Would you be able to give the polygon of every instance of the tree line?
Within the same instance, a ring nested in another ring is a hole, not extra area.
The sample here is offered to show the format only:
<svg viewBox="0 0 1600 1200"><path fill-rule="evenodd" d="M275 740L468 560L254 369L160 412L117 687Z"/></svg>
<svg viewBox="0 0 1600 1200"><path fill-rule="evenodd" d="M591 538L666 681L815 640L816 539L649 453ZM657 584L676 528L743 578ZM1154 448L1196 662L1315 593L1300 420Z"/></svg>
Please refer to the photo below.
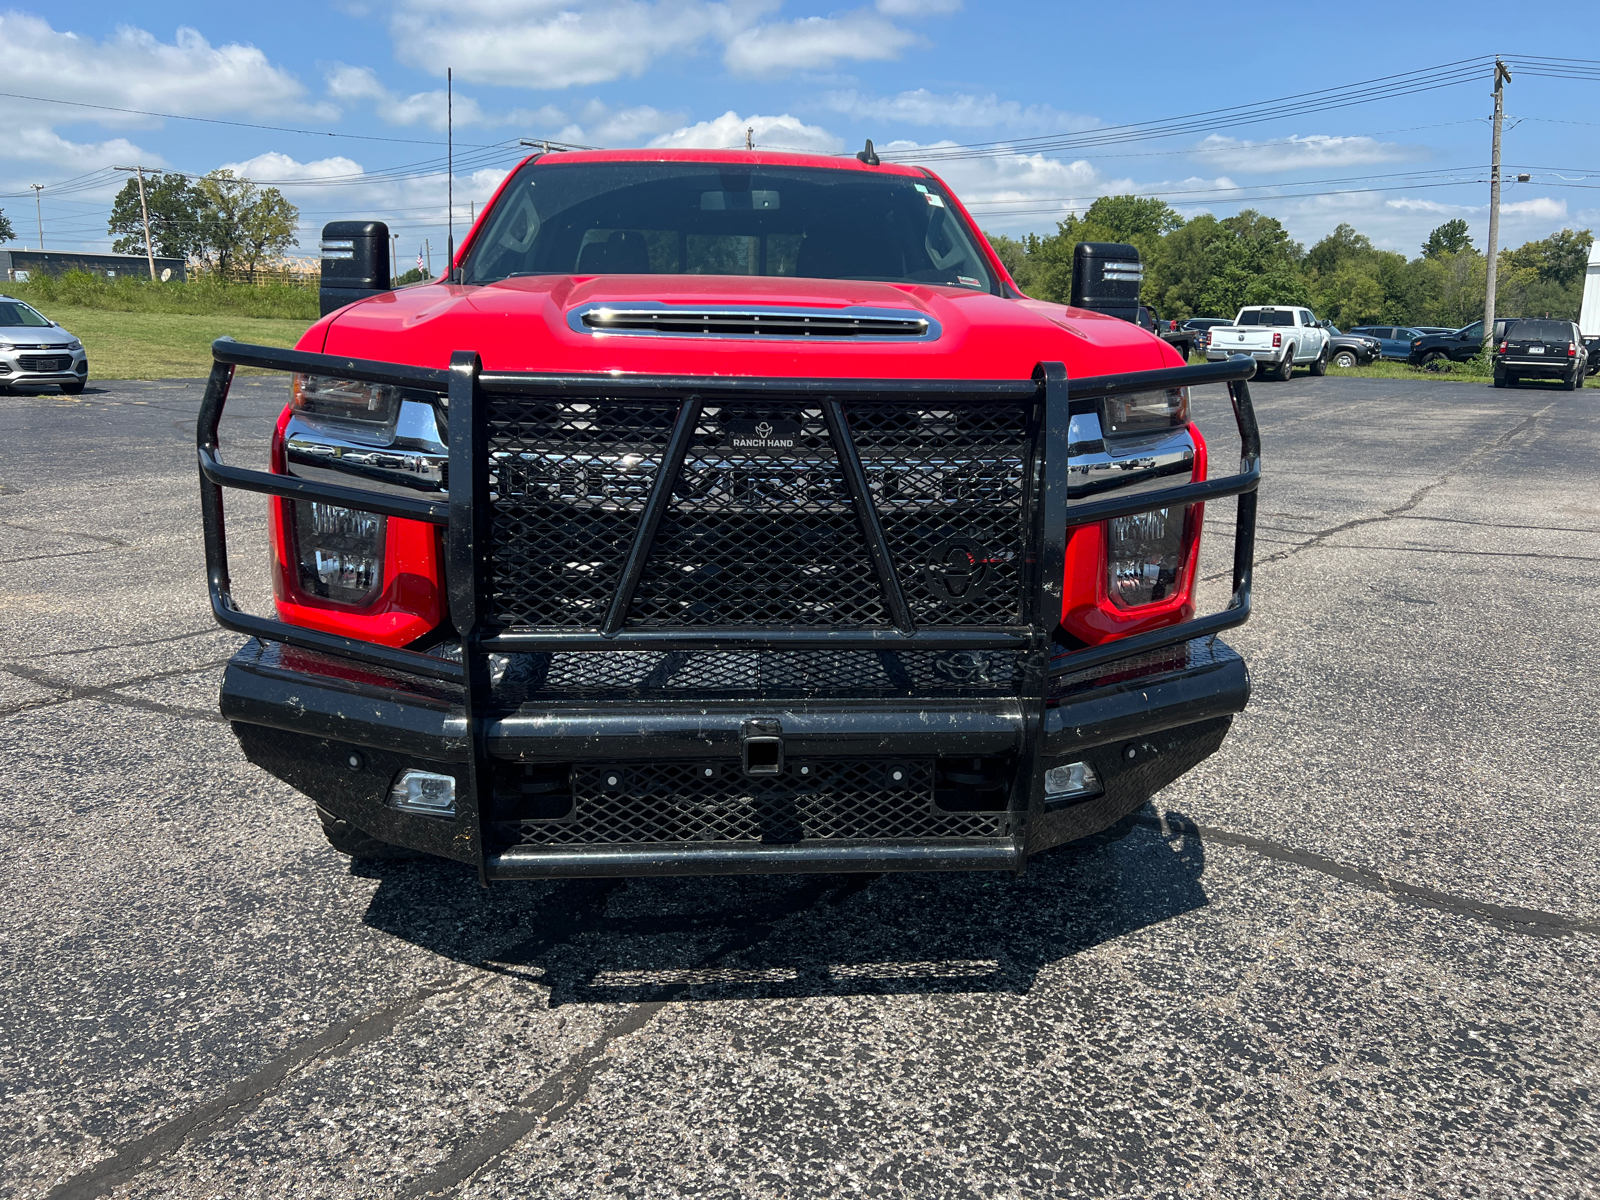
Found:
<svg viewBox="0 0 1600 1200"><path fill-rule="evenodd" d="M131 177L114 198L108 228L114 253L144 256L146 252L144 210L148 210L150 247L156 256L199 263L207 272L225 278L238 271L251 272L282 255L295 243L300 211L275 188L260 186L221 169L195 180L179 173L151 173L144 177L144 208L141 204L139 180ZM4 214L0 212L0 243L15 239L14 229Z"/></svg>
<svg viewBox="0 0 1600 1200"><path fill-rule="evenodd" d="M1166 318L1201 316L1232 317L1241 306L1257 304L1302 305L1344 328L1370 324L1464 326L1483 316L1487 257L1472 244L1465 220L1450 220L1431 232L1415 258L1375 248L1369 238L1345 223L1307 250L1275 219L1249 209L1227 218L1203 214L1187 220L1160 199L1127 195L1098 198L1087 211L1059 223L1055 235L986 236L1023 291L1039 298L1065 303L1070 297L1073 248L1080 240L1135 244L1145 265L1144 301ZM1496 306L1498 315L1577 318L1592 232L1566 230L1498 253Z"/></svg>

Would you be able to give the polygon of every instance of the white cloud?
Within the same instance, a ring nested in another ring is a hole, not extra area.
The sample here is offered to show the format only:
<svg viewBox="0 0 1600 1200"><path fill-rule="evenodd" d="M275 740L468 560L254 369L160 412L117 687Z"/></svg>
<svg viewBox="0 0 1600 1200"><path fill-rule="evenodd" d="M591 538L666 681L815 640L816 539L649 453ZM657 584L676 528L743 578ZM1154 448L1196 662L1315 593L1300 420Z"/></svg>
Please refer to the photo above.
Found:
<svg viewBox="0 0 1600 1200"><path fill-rule="evenodd" d="M654 136L683 125L685 114L678 112L663 112L647 105L615 109L597 100L592 100L577 112L575 122L560 133L560 140L611 147L639 146Z"/></svg>
<svg viewBox="0 0 1600 1200"><path fill-rule="evenodd" d="M822 153L836 153L844 147L839 137L818 126L807 125L791 115L742 117L732 109L718 118L679 128L650 142L651 147L678 148L743 148L747 129L753 129L753 141L757 149L788 150Z"/></svg>
<svg viewBox="0 0 1600 1200"><path fill-rule="evenodd" d="M404 126L422 125L443 133L452 118L449 110L452 101L444 89L415 93L402 98L384 87L370 68L336 64L329 69L327 78L328 94L336 100L349 101L371 100L377 115L388 124ZM505 117L491 118L474 98L458 93L453 98L453 123L463 128L503 124Z"/></svg>
<svg viewBox="0 0 1600 1200"><path fill-rule="evenodd" d="M405 270L425 236L431 240L435 270L443 259L448 210L445 174L400 178L367 175L361 163L341 155L304 162L274 150L240 161L220 164L220 168L260 184L275 187L302 210L298 233L302 256L314 254L321 228L328 220L368 218L385 221L399 238L400 270ZM470 213L481 210L509 172L490 168L457 177L454 183L455 231L458 239L466 233Z"/></svg>
<svg viewBox="0 0 1600 1200"><path fill-rule="evenodd" d="M1243 141L1212 134L1190 152L1211 166L1247 172L1267 170L1278 171L1307 167L1340 167L1400 161L1414 161L1429 154L1424 148L1381 142L1365 136L1292 135L1287 138L1264 142Z"/></svg>
<svg viewBox="0 0 1600 1200"><path fill-rule="evenodd" d="M1502 219L1509 215L1517 215L1544 220L1557 221L1566 220L1568 213L1567 202L1563 199L1555 199L1548 197L1540 197L1516 202L1503 202L1500 208Z"/></svg>
<svg viewBox="0 0 1600 1200"><path fill-rule="evenodd" d="M1015 101L1000 101L996 95L938 94L925 89L917 89L889 97L873 97L851 90L831 92L825 95L822 102L828 109L859 119L916 125L967 128L1006 128L1051 131L1088 129L1097 123L1094 119L1063 112L1048 105L1022 105Z"/></svg>
<svg viewBox="0 0 1600 1200"><path fill-rule="evenodd" d="M407 64L438 73L447 61L463 79L499 85L554 89L608 82L624 76L638 77L659 57L691 53L709 37L727 39L772 6L762 0L736 0L732 3L706 3L701 0L583 0L403 0L391 23L398 58Z"/></svg>
<svg viewBox="0 0 1600 1200"><path fill-rule="evenodd" d="M4 61L5 90L67 96L86 103L183 115L333 119L337 110L307 101L305 88L290 73L273 65L259 48L233 43L214 47L196 30L181 26L170 44L143 30L125 25L104 42L55 29L44 19L13 11L0 15L0 61ZM4 101L7 124L14 128L19 112L41 117L46 125L89 119L106 126L151 127L153 118L21 101Z"/></svg>
<svg viewBox="0 0 1600 1200"><path fill-rule="evenodd" d="M901 51L921 40L916 35L864 10L837 17L808 17L793 21L752 27L736 35L728 44L723 60L733 74L749 77L774 77L800 70L816 71L831 68L838 60L877 61L897 58Z"/></svg>
<svg viewBox="0 0 1600 1200"><path fill-rule="evenodd" d="M892 16L919 16L948 14L959 10L963 7L962 0L876 0L876 8L882 13Z"/></svg>

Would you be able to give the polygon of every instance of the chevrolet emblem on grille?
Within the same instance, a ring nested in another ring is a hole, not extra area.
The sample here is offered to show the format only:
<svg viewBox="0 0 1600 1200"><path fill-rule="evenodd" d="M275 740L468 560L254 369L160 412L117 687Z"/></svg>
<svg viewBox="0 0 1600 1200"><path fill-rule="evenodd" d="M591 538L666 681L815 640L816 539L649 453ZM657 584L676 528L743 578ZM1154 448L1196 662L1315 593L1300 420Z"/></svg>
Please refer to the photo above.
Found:
<svg viewBox="0 0 1600 1200"><path fill-rule="evenodd" d="M962 538L953 538L943 542L933 548L924 569L924 581L929 591L942 600L954 602L971 602L984 597L990 572L989 560L984 550L975 542Z"/></svg>
<svg viewBox="0 0 1600 1200"><path fill-rule="evenodd" d="M759 419L755 420L731 420L727 422L727 429L733 449L761 451L791 451L800 447L801 427L799 421L776 419Z"/></svg>

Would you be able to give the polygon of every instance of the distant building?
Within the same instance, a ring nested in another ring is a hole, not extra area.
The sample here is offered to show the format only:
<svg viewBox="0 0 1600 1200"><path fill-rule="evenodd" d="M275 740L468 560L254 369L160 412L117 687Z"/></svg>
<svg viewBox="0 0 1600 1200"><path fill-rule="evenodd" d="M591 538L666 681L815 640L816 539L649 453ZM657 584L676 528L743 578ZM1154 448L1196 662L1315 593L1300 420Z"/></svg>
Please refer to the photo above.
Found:
<svg viewBox="0 0 1600 1200"><path fill-rule="evenodd" d="M12 282L23 282L42 276L57 276L74 270L111 278L127 275L148 279L150 270L149 260L145 256L102 254L62 251L0 250L0 278ZM168 280L185 283L187 275L184 259L156 257L155 270L158 278L169 271Z"/></svg>
<svg viewBox="0 0 1600 1200"><path fill-rule="evenodd" d="M1600 238L1591 244L1582 296L1580 318L1580 331L1586 337L1600 336Z"/></svg>

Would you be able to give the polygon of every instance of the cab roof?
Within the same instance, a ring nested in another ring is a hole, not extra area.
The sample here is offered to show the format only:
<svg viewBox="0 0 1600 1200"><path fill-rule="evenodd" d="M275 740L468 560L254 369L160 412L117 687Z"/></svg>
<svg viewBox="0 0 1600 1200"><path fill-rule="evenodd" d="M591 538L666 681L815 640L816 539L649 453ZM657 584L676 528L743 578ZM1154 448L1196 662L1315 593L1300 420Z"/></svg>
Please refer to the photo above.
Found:
<svg viewBox="0 0 1600 1200"><path fill-rule="evenodd" d="M691 162L753 166L825 168L865 173L898 175L921 179L931 177L926 169L912 165L884 162L877 166L870 166L851 155L827 155L795 152L753 151L726 149L690 149L634 148L626 149L553 152L541 157L541 165L589 162Z"/></svg>

